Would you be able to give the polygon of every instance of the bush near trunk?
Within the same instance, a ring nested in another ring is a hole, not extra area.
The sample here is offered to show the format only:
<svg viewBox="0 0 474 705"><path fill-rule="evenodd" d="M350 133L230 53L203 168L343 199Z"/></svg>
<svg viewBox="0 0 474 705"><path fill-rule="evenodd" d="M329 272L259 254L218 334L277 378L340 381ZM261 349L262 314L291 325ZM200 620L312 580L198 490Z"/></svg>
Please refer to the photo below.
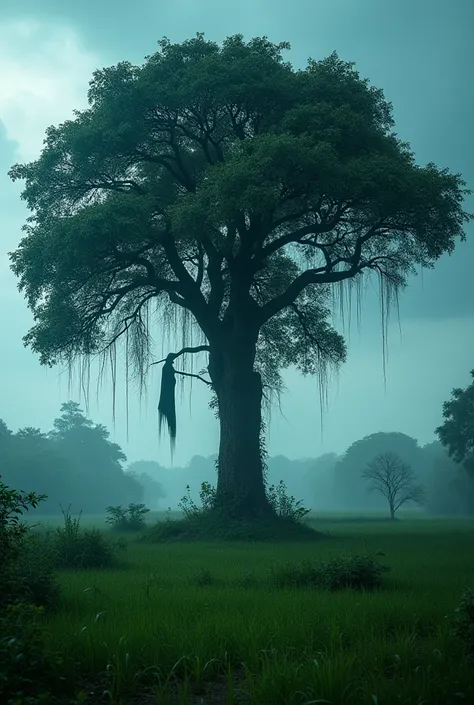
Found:
<svg viewBox="0 0 474 705"><path fill-rule="evenodd" d="M167 517L164 521L159 521L148 529L143 536L143 541L164 541L210 539L229 541L268 541L285 538L289 540L305 540L318 538L322 535L303 523L303 518L311 511L301 507L301 502L288 494L284 482L280 481L277 486L270 486L267 490L270 513L258 518L245 519L229 516L229 504L226 504L223 511L219 508L217 490L208 482L202 482L199 494L201 506L197 506L191 495L190 485L186 485L186 493L178 504L184 515L182 519L171 519Z"/></svg>

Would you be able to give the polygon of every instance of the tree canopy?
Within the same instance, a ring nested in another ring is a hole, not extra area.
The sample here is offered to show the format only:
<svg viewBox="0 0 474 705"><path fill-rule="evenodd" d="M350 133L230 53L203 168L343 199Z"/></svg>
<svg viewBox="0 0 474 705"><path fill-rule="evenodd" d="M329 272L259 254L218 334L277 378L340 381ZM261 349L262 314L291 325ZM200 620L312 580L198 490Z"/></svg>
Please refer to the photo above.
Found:
<svg viewBox="0 0 474 705"><path fill-rule="evenodd" d="M473 381L466 389L456 388L452 390L452 399L443 403L443 414L444 422L435 430L441 443L446 447L450 456L456 463L463 463L466 469L474 475L474 369L470 373Z"/></svg>

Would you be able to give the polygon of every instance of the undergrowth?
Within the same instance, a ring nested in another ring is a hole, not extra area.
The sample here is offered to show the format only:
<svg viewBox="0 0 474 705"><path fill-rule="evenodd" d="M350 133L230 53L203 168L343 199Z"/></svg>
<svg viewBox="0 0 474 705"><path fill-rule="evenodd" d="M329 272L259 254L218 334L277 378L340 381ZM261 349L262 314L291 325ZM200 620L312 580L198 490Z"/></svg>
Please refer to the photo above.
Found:
<svg viewBox="0 0 474 705"><path fill-rule="evenodd" d="M278 587L307 588L320 588L332 591L345 589L372 590L381 587L383 574L389 571L389 567L377 560L379 553L346 556L342 555L331 558L325 561L316 562L312 561L304 561L298 564L294 563L272 568L272 583Z"/></svg>
<svg viewBox="0 0 474 705"><path fill-rule="evenodd" d="M174 519L168 517L147 528L140 540L154 542L183 540L202 541L214 540L243 542L292 540L301 541L314 540L324 536L302 521L310 511L302 507L301 502L288 494L283 480L278 485L267 488L267 497L273 513L263 518L244 519L230 517L216 505L216 490L207 482L202 482L199 494L201 506L197 505L191 496L190 485L186 485L186 493L178 504L182 512L182 517Z"/></svg>
<svg viewBox="0 0 474 705"><path fill-rule="evenodd" d="M120 554L126 549L126 543L119 539L112 539L96 528L89 529L80 527L81 514L77 518L72 517L69 511L63 511L64 526L55 528L54 532L49 532L43 539L53 557L55 567L59 569L74 569L78 570L93 569L103 569L116 567L119 563Z"/></svg>
<svg viewBox="0 0 474 705"><path fill-rule="evenodd" d="M110 506L105 510L110 516L105 520L114 530L122 532L135 532L140 531L146 527L146 514L151 510L141 503L130 503L127 508L120 506Z"/></svg>

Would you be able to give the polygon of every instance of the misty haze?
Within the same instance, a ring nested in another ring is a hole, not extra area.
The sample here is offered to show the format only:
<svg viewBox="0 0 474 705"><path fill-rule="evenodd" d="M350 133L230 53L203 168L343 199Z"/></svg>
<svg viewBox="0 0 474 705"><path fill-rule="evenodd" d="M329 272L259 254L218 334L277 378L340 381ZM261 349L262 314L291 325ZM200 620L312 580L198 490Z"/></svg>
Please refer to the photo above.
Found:
<svg viewBox="0 0 474 705"><path fill-rule="evenodd" d="M0 287L1 312L0 419L0 705L192 704L307 705L318 702L358 705L451 705L474 702L474 297L472 84L474 7L469 0L398 3L340 0L219 4L215 0L94 4L4 0L0 9Z"/></svg>

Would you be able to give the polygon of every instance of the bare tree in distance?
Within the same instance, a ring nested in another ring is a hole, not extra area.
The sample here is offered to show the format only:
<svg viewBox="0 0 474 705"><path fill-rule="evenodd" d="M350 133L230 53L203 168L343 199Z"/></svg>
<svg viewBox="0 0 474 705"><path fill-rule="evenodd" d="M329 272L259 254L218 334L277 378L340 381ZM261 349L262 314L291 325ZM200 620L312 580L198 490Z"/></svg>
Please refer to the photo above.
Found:
<svg viewBox="0 0 474 705"><path fill-rule="evenodd" d="M395 515L399 508L408 502L413 502L419 505L424 504L425 498L424 489L421 485L415 484L415 476L411 466L394 453L385 453L378 456L367 465L367 469L362 473L362 477L370 482L369 491L377 491L386 498L389 504L391 520L395 520Z"/></svg>

